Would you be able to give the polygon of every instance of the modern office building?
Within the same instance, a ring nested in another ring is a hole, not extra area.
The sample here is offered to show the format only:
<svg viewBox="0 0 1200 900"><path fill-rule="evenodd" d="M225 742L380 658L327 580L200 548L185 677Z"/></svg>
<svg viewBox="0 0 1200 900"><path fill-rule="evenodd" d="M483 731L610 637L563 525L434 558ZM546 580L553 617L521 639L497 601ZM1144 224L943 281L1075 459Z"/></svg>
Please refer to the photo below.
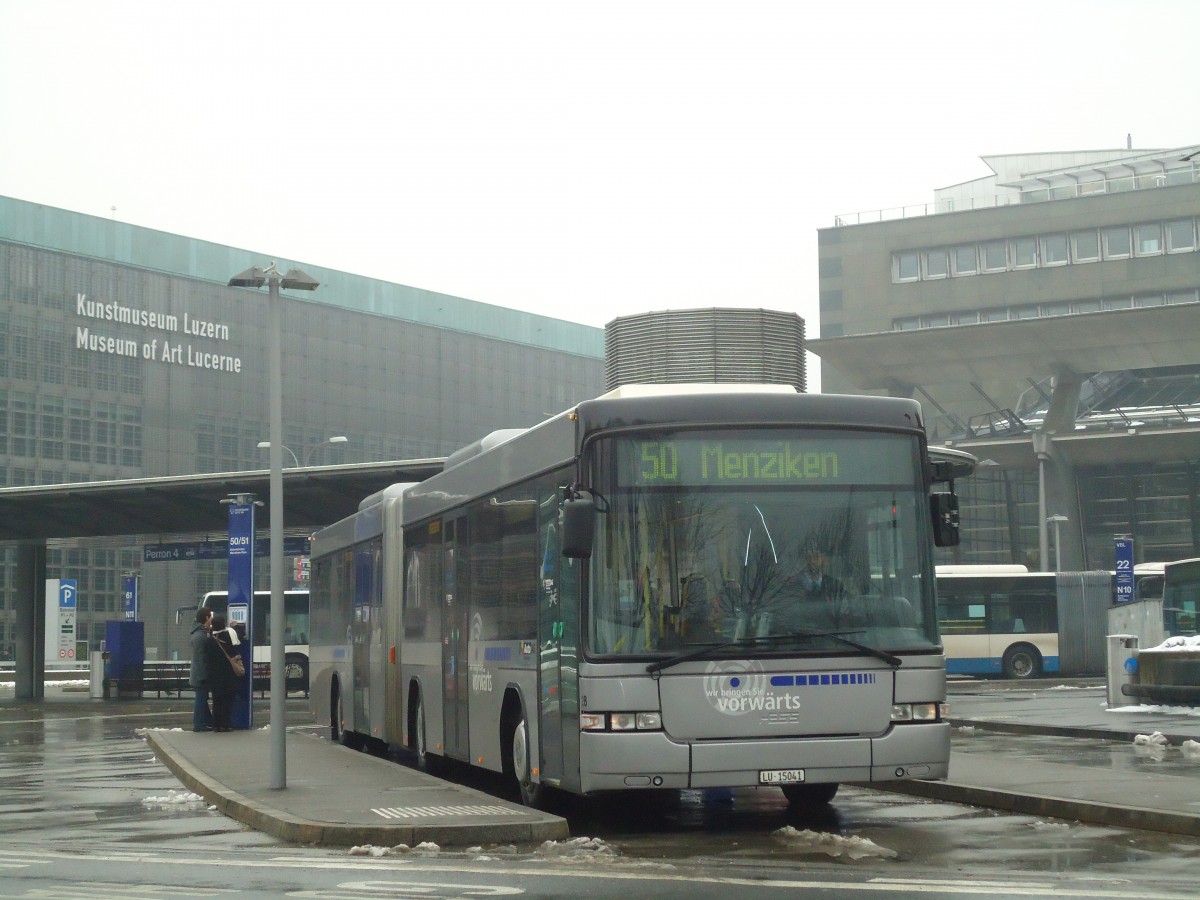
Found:
<svg viewBox="0 0 1200 900"><path fill-rule="evenodd" d="M823 390L911 395L924 403L931 439L974 452L983 462L977 475L958 489L964 500L964 544L944 560L977 563L1025 562L1035 568L1113 568L1115 536L1133 536L1137 562L1200 557L1200 146L1165 150L1114 150L983 157L994 175L936 191L930 205L840 217L819 233L820 338L807 345L820 359Z"/></svg>
<svg viewBox="0 0 1200 900"><path fill-rule="evenodd" d="M267 356L269 323L267 292L227 286L232 276L273 260L266 255L0 196L0 487L265 469L268 457ZM285 466L442 457L495 429L527 426L604 390L604 330L297 262L275 259L280 272L297 266L321 284L315 292L283 293L283 415ZM77 637L96 646L108 621L121 613L123 572L140 572L147 646L164 659L186 647L186 629L174 626L173 609L193 606L206 591L225 588L225 561L143 563L143 545L157 535L134 539L54 541L48 546L47 576L78 581ZM0 543L0 657L12 653L15 545Z"/></svg>

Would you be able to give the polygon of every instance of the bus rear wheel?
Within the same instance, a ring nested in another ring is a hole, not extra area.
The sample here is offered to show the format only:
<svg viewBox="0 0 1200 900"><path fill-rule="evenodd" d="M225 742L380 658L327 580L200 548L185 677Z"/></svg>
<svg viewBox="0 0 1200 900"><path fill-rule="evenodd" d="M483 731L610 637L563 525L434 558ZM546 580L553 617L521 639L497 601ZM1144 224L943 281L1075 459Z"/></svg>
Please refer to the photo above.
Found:
<svg viewBox="0 0 1200 900"><path fill-rule="evenodd" d="M346 730L344 726L345 718L343 695L339 684L335 681L333 688L333 699L331 705L332 716L331 727L331 736L334 741L352 749L363 749L363 737L356 732Z"/></svg>
<svg viewBox="0 0 1200 900"><path fill-rule="evenodd" d="M1041 673L1042 663L1040 654L1035 647L1025 644L1019 644L1011 647L1006 651L1002 660L1002 670L1004 677L1012 679L1025 679L1035 677Z"/></svg>
<svg viewBox="0 0 1200 900"><path fill-rule="evenodd" d="M781 786L782 791L790 805L810 807L825 805L832 801L838 790L838 783L822 783L818 784L790 784Z"/></svg>
<svg viewBox="0 0 1200 900"><path fill-rule="evenodd" d="M335 680L331 689L330 716L330 736L332 741L336 743L343 743L344 735L342 728L343 713L340 688Z"/></svg>

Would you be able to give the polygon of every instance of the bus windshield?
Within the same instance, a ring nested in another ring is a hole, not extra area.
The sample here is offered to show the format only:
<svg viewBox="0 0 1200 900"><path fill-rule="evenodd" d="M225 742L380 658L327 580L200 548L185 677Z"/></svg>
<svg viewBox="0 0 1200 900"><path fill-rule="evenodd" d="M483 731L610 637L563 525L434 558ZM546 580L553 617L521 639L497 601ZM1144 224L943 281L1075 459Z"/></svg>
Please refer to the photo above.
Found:
<svg viewBox="0 0 1200 900"><path fill-rule="evenodd" d="M289 590L284 592L285 614L284 645L307 645L309 625L309 592ZM271 642L271 630L270 613L271 597L269 591L256 591L252 606L253 628L253 639L256 647L269 646ZM228 592L221 591L207 593L200 603L219 615L228 616Z"/></svg>
<svg viewBox="0 0 1200 900"><path fill-rule="evenodd" d="M604 438L596 442L594 487L600 499L587 628L589 653L601 657L652 656L755 638L797 637L786 645L764 640L756 643L756 653L854 653L842 638L883 650L936 652L940 648L929 553L929 508L917 439L911 435L828 429L733 430L668 431ZM745 655L745 644L732 652Z"/></svg>

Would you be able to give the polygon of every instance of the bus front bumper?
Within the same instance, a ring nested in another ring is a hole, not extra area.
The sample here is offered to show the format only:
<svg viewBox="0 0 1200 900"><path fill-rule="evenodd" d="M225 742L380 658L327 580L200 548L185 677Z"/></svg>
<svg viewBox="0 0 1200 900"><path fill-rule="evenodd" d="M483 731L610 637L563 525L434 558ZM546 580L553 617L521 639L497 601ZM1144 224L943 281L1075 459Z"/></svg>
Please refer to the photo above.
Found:
<svg viewBox="0 0 1200 900"><path fill-rule="evenodd" d="M950 733L947 722L896 724L880 737L835 737L687 742L676 741L664 732L584 733L580 735L581 791L586 792L647 788L674 789L759 786L762 770L802 769L806 783L874 782L913 779L942 780L948 776Z"/></svg>

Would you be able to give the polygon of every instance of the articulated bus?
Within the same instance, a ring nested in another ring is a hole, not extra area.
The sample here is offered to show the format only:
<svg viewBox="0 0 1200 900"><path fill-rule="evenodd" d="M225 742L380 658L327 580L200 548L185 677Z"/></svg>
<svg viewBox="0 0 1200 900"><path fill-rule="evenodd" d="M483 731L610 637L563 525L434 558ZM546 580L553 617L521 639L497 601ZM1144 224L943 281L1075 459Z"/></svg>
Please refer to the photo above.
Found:
<svg viewBox="0 0 1200 900"><path fill-rule="evenodd" d="M285 677L287 691L309 690L309 614L310 594L309 590L286 590L284 594L285 612ZM254 648L253 657L257 677L269 676L271 648L270 590L255 590L252 607ZM228 616L228 591L210 591L203 596L199 605L211 609L214 614Z"/></svg>
<svg viewBox="0 0 1200 900"><path fill-rule="evenodd" d="M1028 678L1059 671L1059 631L1057 577L1054 573L1030 572L1022 565L937 566L937 592L940 626L945 649L947 674L984 675L1002 675L1009 678Z"/></svg>
<svg viewBox="0 0 1200 900"><path fill-rule="evenodd" d="M777 786L792 803L827 803L841 783L945 778L950 734L943 717L945 666L937 625L932 547L957 543L958 521L953 479L970 473L975 458L957 451L927 449L919 404L906 399L800 394L790 388L741 385L643 385L618 388L523 431L497 432L449 456L442 472L418 484L396 484L362 501L358 512L314 535L311 626L312 714L337 739L353 745L371 740L410 751L427 770L458 762L505 774L526 805L542 805L550 788L581 795L637 790ZM805 568L819 550L827 565L819 588Z"/></svg>
<svg viewBox="0 0 1200 900"><path fill-rule="evenodd" d="M1022 565L950 565L937 567L938 610L949 675L999 675L1020 680L1045 674L1086 675L1103 673L1107 656L1108 609L1113 605L1113 573L1104 571L1030 572Z"/></svg>

